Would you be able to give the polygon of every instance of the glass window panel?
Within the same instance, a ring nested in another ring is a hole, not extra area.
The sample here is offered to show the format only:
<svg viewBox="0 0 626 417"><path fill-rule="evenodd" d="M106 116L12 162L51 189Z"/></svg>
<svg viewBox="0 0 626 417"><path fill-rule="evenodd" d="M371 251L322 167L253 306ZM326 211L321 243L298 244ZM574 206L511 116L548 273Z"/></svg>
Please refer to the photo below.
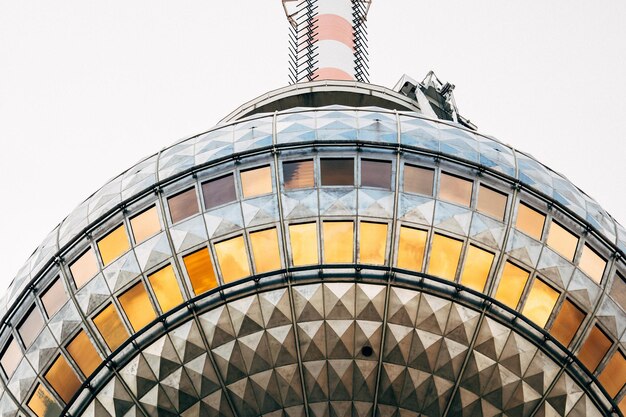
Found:
<svg viewBox="0 0 626 417"><path fill-rule="evenodd" d="M507 195L491 189L481 184L479 189L477 205L477 210L492 217L502 220L504 217L508 197Z"/></svg>
<svg viewBox="0 0 626 417"><path fill-rule="evenodd" d="M202 190L205 208L208 209L215 207L237 200L234 178L233 173L219 178L202 183Z"/></svg>
<svg viewBox="0 0 626 417"><path fill-rule="evenodd" d="M428 273L433 275L453 281L455 278L458 265L460 258L463 242L458 240L435 234L432 241Z"/></svg>
<svg viewBox="0 0 626 417"><path fill-rule="evenodd" d="M272 183L271 168L268 166L254 169L241 172L242 189L244 198L248 198L266 194L272 193Z"/></svg>
<svg viewBox="0 0 626 417"><path fill-rule="evenodd" d="M0 356L0 364L5 372L9 378L13 373L22 359L23 355L16 339L11 338L7 344L4 350Z"/></svg>
<svg viewBox="0 0 626 417"><path fill-rule="evenodd" d="M200 250L183 257L183 261L185 265L187 272L195 294L198 295L203 293L213 288L217 287L217 282L209 252L207 248L204 248Z"/></svg>
<svg viewBox="0 0 626 417"><path fill-rule="evenodd" d="M614 279L610 292L611 297L626 311L626 282L623 277L617 274Z"/></svg>
<svg viewBox="0 0 626 417"><path fill-rule="evenodd" d="M153 207L130 219L131 228L135 242L137 245L160 232L161 228L158 212L156 206Z"/></svg>
<svg viewBox="0 0 626 417"><path fill-rule="evenodd" d="M70 270L76 286L79 289L86 284L89 280L95 276L98 271L98 264L93 250L90 248L70 265Z"/></svg>
<svg viewBox="0 0 626 417"><path fill-rule="evenodd" d="M557 223L553 221L550 226L547 240L547 244L558 253L568 260L572 261L575 253L578 241L578 238Z"/></svg>
<svg viewBox="0 0 626 417"><path fill-rule="evenodd" d="M61 407L59 406L50 393L42 384L38 384L37 388L31 397L28 402L28 406L33 412L33 413L39 417L53 417L60 416L62 411Z"/></svg>
<svg viewBox="0 0 626 417"><path fill-rule="evenodd" d="M250 271L247 258L247 253L243 236L240 236L215 244L215 249L222 277L225 283L232 282L248 276L250 275Z"/></svg>
<svg viewBox="0 0 626 417"><path fill-rule="evenodd" d="M391 162L362 159L361 162L361 186L374 187L387 189L391 189L392 166Z"/></svg>
<svg viewBox="0 0 626 417"><path fill-rule="evenodd" d="M299 266L310 265L319 263L318 252L317 223L307 223L305 224L289 225L289 230L291 249L291 253L294 266Z"/></svg>
<svg viewBox="0 0 626 417"><path fill-rule="evenodd" d="M516 224L516 228L521 231L537 240L541 240L543 230L545 221L545 216L542 214L520 202L518 209Z"/></svg>
<svg viewBox="0 0 626 417"><path fill-rule="evenodd" d="M593 279L596 283L600 283L606 266L606 261L586 245L584 245L579 263L580 269Z"/></svg>
<svg viewBox="0 0 626 417"><path fill-rule="evenodd" d="M65 303L68 299L68 295L65 291L63 283L61 279L57 278L54 282L40 297L45 310L48 317L52 317Z"/></svg>
<svg viewBox="0 0 626 417"><path fill-rule="evenodd" d="M58 357L46 373L45 378L60 397L67 403L70 401L81 385L80 381L66 359L61 354Z"/></svg>
<svg viewBox="0 0 626 417"><path fill-rule="evenodd" d="M404 170L404 191L407 192L421 194L431 196L433 195L434 170L409 165L405 165Z"/></svg>
<svg viewBox="0 0 626 417"><path fill-rule="evenodd" d="M104 266L106 266L126 252L130 249L130 245L128 239L125 226L121 225L113 231L97 242L97 244Z"/></svg>
<svg viewBox="0 0 626 417"><path fill-rule="evenodd" d="M615 397L626 383L626 357L620 351L616 351L602 372L599 376L599 381L603 386L611 397Z"/></svg>
<svg viewBox="0 0 626 417"><path fill-rule="evenodd" d="M470 207L471 199L473 182L468 180L444 173L441 173L440 184L439 199Z"/></svg>
<svg viewBox="0 0 626 417"><path fill-rule="evenodd" d="M113 304L109 304L103 311L93 318L93 321L101 335L112 352L115 351L119 346L129 338L129 334L123 323L117 310Z"/></svg>
<svg viewBox="0 0 626 417"><path fill-rule="evenodd" d="M281 263L279 249L278 237L276 228L274 228L256 232L250 234L250 243L251 243L256 273L264 273L270 271L281 269Z"/></svg>
<svg viewBox="0 0 626 417"><path fill-rule="evenodd" d="M354 263L354 227L353 222L323 222L323 240L324 262L332 264L335 263Z"/></svg>
<svg viewBox="0 0 626 417"><path fill-rule="evenodd" d="M283 169L284 185L286 189L293 189L310 188L314 187L314 164L313 160L308 160L304 161L283 162Z"/></svg>
<svg viewBox="0 0 626 417"><path fill-rule="evenodd" d="M516 308L529 277L528 272L507 261L504 267L499 285L496 293L495 298L507 306L515 310Z"/></svg>
<svg viewBox="0 0 626 417"><path fill-rule="evenodd" d="M172 223L176 223L197 214L199 210L195 188L190 189L168 198L167 200Z"/></svg>
<svg viewBox="0 0 626 417"><path fill-rule="evenodd" d="M360 222L359 253L360 262L366 264L383 265L385 262L385 257L388 225L380 223Z"/></svg>
<svg viewBox="0 0 626 417"><path fill-rule="evenodd" d="M18 327L18 332L24 344L27 348L31 345L38 335L44 326L44 321L42 315L36 306L32 308L25 318Z"/></svg>
<svg viewBox="0 0 626 417"><path fill-rule="evenodd" d="M592 372L594 372L612 345L611 341L597 325L595 325L590 332L577 355L579 360Z"/></svg>
<svg viewBox="0 0 626 417"><path fill-rule="evenodd" d="M427 232L403 226L400 229L400 233L398 251L397 266L400 268L421 272L422 268L427 236Z"/></svg>
<svg viewBox="0 0 626 417"><path fill-rule="evenodd" d="M467 252L464 266L460 281L461 284L467 287L481 292L483 291L490 272L494 257L494 254L483 250L471 244Z"/></svg>
<svg viewBox="0 0 626 417"><path fill-rule="evenodd" d="M147 277L161 309L164 313L183 303L183 297L173 269L171 265L169 265Z"/></svg>
<svg viewBox="0 0 626 417"><path fill-rule="evenodd" d="M321 184L324 186L354 186L354 159L350 158L334 158L332 159L321 159L320 163L321 173Z"/></svg>
<svg viewBox="0 0 626 417"><path fill-rule="evenodd" d="M156 315L153 307L151 303L147 292L142 282L139 282L118 297L121 305L135 332L136 332L144 327L156 318Z"/></svg>
<svg viewBox="0 0 626 417"><path fill-rule="evenodd" d="M84 375L88 377L95 371L102 361L91 341L85 332L82 329L66 347L69 354L76 363Z"/></svg>
<svg viewBox="0 0 626 417"><path fill-rule="evenodd" d="M560 294L545 283L539 279L535 279L523 309L522 314L541 327L545 327L546 324L558 299Z"/></svg>
<svg viewBox="0 0 626 417"><path fill-rule="evenodd" d="M568 300L565 300L550 330L550 334L563 345L567 347L573 339L585 317L585 313Z"/></svg>

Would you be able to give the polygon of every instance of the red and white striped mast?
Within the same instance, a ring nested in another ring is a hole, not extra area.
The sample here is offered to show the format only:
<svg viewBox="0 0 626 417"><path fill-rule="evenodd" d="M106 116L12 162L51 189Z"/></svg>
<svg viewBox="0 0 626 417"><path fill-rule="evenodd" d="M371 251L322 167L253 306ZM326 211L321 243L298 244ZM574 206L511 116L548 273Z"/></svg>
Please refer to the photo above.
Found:
<svg viewBox="0 0 626 417"><path fill-rule="evenodd" d="M345 80L368 81L368 71L366 17L372 0L282 0L285 12L291 25L290 42L290 80L292 84L318 80Z"/></svg>

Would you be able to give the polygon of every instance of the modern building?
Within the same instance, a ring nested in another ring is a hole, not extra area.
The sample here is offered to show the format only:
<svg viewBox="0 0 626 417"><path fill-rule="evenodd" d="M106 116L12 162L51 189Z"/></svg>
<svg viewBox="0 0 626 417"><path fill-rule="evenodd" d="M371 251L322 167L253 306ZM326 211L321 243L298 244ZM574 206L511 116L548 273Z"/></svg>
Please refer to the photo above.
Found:
<svg viewBox="0 0 626 417"><path fill-rule="evenodd" d="M432 72L420 83L405 75L393 89L368 84L365 24L369 0L282 0L292 28L290 76L293 83L244 104L211 129L153 154L110 181L72 212L50 234L27 261L0 303L0 417L273 416L623 416L626 411L626 230L574 184L530 156L482 133L459 113L453 97L454 85L440 82Z"/></svg>

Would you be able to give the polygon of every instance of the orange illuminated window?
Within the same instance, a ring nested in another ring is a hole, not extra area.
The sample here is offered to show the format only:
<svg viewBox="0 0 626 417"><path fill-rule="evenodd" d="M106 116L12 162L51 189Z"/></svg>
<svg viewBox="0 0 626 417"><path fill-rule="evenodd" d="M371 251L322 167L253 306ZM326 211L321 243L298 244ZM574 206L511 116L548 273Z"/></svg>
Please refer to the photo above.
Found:
<svg viewBox="0 0 626 417"><path fill-rule="evenodd" d="M314 164L313 160L307 160L303 161L283 162L283 176L285 189L289 190L293 189L312 188L314 185Z"/></svg>
<svg viewBox="0 0 626 417"><path fill-rule="evenodd" d="M614 354L600 374L598 379L611 397L615 397L626 383L626 358L622 352L618 351L614 353Z"/></svg>
<svg viewBox="0 0 626 417"><path fill-rule="evenodd" d="M471 244L467 251L463 272L461 276L460 283L465 286L478 291L483 291L489 275L494 258L494 254L472 245Z"/></svg>
<svg viewBox="0 0 626 417"><path fill-rule="evenodd" d="M156 206L153 207L145 211L130 219L131 227L135 243L138 244L157 234L161 229L158 213Z"/></svg>
<svg viewBox="0 0 626 417"><path fill-rule="evenodd" d="M385 256L387 237L387 224L365 222L361 222L360 225L359 248L359 258L361 263L379 265L384 265L386 256Z"/></svg>
<svg viewBox="0 0 626 417"><path fill-rule="evenodd" d="M553 221L550 226L547 240L547 244L558 253L568 260L573 260L578 242L578 238L557 223Z"/></svg>
<svg viewBox="0 0 626 417"><path fill-rule="evenodd" d="M185 265L187 272L195 294L198 295L203 293L217 286L217 282L210 255L207 248L204 248L200 250L183 257L183 261Z"/></svg>
<svg viewBox="0 0 626 417"><path fill-rule="evenodd" d="M81 385L80 381L65 358L60 354L46 373L45 378L60 397L67 403L70 401Z"/></svg>
<svg viewBox="0 0 626 417"><path fill-rule="evenodd" d="M268 165L264 167L257 168L241 172L242 189L244 198L248 198L266 194L272 193L272 182L271 169Z"/></svg>
<svg viewBox="0 0 626 417"><path fill-rule="evenodd" d="M167 201L171 217L172 223L176 223L197 214L199 210L195 188L192 188L167 198Z"/></svg>
<svg viewBox="0 0 626 417"><path fill-rule="evenodd" d="M468 180L444 173L442 173L440 180L439 199L470 207L473 183L474 182Z"/></svg>
<svg viewBox="0 0 626 417"><path fill-rule="evenodd" d="M323 222L323 238L324 263L350 263L354 262L354 227L353 222Z"/></svg>
<svg viewBox="0 0 626 417"><path fill-rule="evenodd" d="M40 297L45 310L48 317L52 317L65 303L68 299L67 293L65 291L64 286L61 279L57 278Z"/></svg>
<svg viewBox="0 0 626 417"><path fill-rule="evenodd" d="M148 279L161 309L164 313L179 305L183 302L183 297L173 269L171 265L169 265L148 276Z"/></svg>
<svg viewBox="0 0 626 417"><path fill-rule="evenodd" d="M111 351L115 351L120 345L127 340L130 336L123 323L117 310L113 304L109 304L103 311L93 318L93 321Z"/></svg>
<svg viewBox="0 0 626 417"><path fill-rule="evenodd" d="M262 273L280 269L281 267L281 263L279 249L278 237L276 228L250 233L250 239L256 272L257 273Z"/></svg>
<svg viewBox="0 0 626 417"><path fill-rule="evenodd" d="M495 298L514 310L516 308L524 289L530 273L522 269L507 261L504 267L499 285L496 293Z"/></svg>
<svg viewBox="0 0 626 417"><path fill-rule="evenodd" d="M545 216L537 211L529 207L522 203L520 203L518 209L517 218L515 227L536 240L541 240L545 221Z"/></svg>
<svg viewBox="0 0 626 417"><path fill-rule="evenodd" d="M81 330L66 347L69 354L76 363L84 375L88 377L95 371L102 361L91 341L85 332Z"/></svg>
<svg viewBox="0 0 626 417"><path fill-rule="evenodd" d="M431 246L430 259L428 269L428 273L452 281L455 279L457 269L460 258L463 242L455 239L449 238L438 234L434 234Z"/></svg>
<svg viewBox="0 0 626 417"><path fill-rule="evenodd" d="M70 270L76 286L79 289L87 283L98 271L98 265L96 257L92 249L90 248L70 265Z"/></svg>
<svg viewBox="0 0 626 417"><path fill-rule="evenodd" d="M507 195L491 189L481 184L478 193L477 210L490 216L501 220L504 218L507 202Z"/></svg>
<svg viewBox="0 0 626 417"><path fill-rule="evenodd" d="M539 279L535 279L522 311L522 314L541 327L545 327L546 324L558 299L560 294L545 283Z"/></svg>
<svg viewBox="0 0 626 417"><path fill-rule="evenodd" d="M62 409L46 388L41 384L38 385L28 402L28 406L37 417L42 417L61 416Z"/></svg>
<svg viewBox="0 0 626 417"><path fill-rule="evenodd" d="M434 170L409 165L405 165L404 170L404 190L405 192L421 194L429 196L433 196Z"/></svg>
<svg viewBox="0 0 626 417"><path fill-rule="evenodd" d="M579 263L580 269L593 279L596 283L600 283L606 267L606 261L588 246L584 245Z"/></svg>
<svg viewBox="0 0 626 417"><path fill-rule="evenodd" d="M398 249L397 266L400 268L421 272L423 263L427 236L427 232L403 226L400 229L400 233Z"/></svg>
<svg viewBox="0 0 626 417"><path fill-rule="evenodd" d="M577 355L579 360L592 372L594 372L612 345L612 343L608 336L596 325L595 325L590 332Z"/></svg>
<svg viewBox="0 0 626 417"><path fill-rule="evenodd" d="M237 199L235 187L234 176L232 173L217 179L210 180L202 184L202 192L204 200L205 208L208 209L229 203L234 201Z"/></svg>
<svg viewBox="0 0 626 417"><path fill-rule="evenodd" d="M38 308L35 305L30 311L25 318L18 327L18 332L24 344L28 348L32 344L44 326L43 318Z"/></svg>
<svg viewBox="0 0 626 417"><path fill-rule="evenodd" d="M108 265L130 249L130 244L126 232L126 227L122 224L97 242L98 247L104 266Z"/></svg>
<svg viewBox="0 0 626 417"><path fill-rule="evenodd" d="M156 315L153 307L151 303L147 292L142 282L139 282L133 286L122 294L118 298L123 309L135 332L144 327L156 318Z"/></svg>
<svg viewBox="0 0 626 417"><path fill-rule="evenodd" d="M563 303L561 308L550 330L550 334L563 345L567 347L571 342L580 327L585 317L585 313L577 307L570 301L566 299Z"/></svg>
<svg viewBox="0 0 626 417"><path fill-rule="evenodd" d="M391 162L362 159L361 162L361 186L391 189L392 166Z"/></svg>
<svg viewBox="0 0 626 417"><path fill-rule="evenodd" d="M0 355L0 364L5 373L10 377L13 373L22 359L23 355L16 339L11 338L7 344L5 348Z"/></svg>
<svg viewBox="0 0 626 417"><path fill-rule="evenodd" d="M303 224L289 225L289 230L291 249L292 258L294 266L301 266L315 264L319 263L318 246L317 227L317 223L307 223Z"/></svg>
<svg viewBox="0 0 626 417"><path fill-rule="evenodd" d="M247 257L247 253L243 236L240 236L215 244L215 250L217 257L220 270L225 283L235 281L250 275L250 270Z"/></svg>

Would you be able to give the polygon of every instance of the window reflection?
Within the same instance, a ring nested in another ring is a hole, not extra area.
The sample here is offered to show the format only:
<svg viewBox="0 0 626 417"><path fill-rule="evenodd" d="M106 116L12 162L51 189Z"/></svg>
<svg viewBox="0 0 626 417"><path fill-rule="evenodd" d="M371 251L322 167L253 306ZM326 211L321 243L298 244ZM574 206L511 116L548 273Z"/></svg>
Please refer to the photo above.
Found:
<svg viewBox="0 0 626 417"><path fill-rule="evenodd" d="M504 267L499 285L496 293L495 298L500 301L505 305L513 309L516 309L529 276L528 272L507 261Z"/></svg>
<svg viewBox="0 0 626 417"><path fill-rule="evenodd" d="M225 283L231 282L248 276L250 275L250 271L247 258L247 254L244 241L243 236L240 236L215 244L215 249L222 277Z"/></svg>
<svg viewBox="0 0 626 417"><path fill-rule="evenodd" d="M359 248L359 256L360 262L366 264L383 265L385 262L385 258L388 224L361 222L360 225Z"/></svg>
<svg viewBox="0 0 626 417"><path fill-rule="evenodd" d="M578 241L578 238L557 223L553 221L550 226L547 240L547 244L558 253L570 261L573 260Z"/></svg>
<svg viewBox="0 0 626 417"><path fill-rule="evenodd" d="M250 240L256 273L263 273L280 269L281 267L281 263L279 249L278 237L276 228L250 233Z"/></svg>
<svg viewBox="0 0 626 417"><path fill-rule="evenodd" d="M70 271L78 290L87 283L98 271L98 264L93 250L90 248L70 265Z"/></svg>
<svg viewBox="0 0 626 417"><path fill-rule="evenodd" d="M299 266L319 264L318 251L317 223L306 223L304 224L289 225L289 231L293 266Z"/></svg>
<svg viewBox="0 0 626 417"><path fill-rule="evenodd" d="M559 297L559 293L541 280L535 279L523 309L522 314L538 325L543 328L546 324Z"/></svg>
<svg viewBox="0 0 626 417"><path fill-rule="evenodd" d="M66 347L69 354L76 363L83 374L88 377L95 371L102 361L91 341L85 332L82 329Z"/></svg>
<svg viewBox="0 0 626 417"><path fill-rule="evenodd" d="M478 211L503 221L507 203L507 195L491 189L481 184L479 188L477 207Z"/></svg>
<svg viewBox="0 0 626 417"><path fill-rule="evenodd" d="M404 186L404 191L407 192L421 194L429 196L433 196L434 170L430 169L422 168L410 165L405 165L404 170L404 178L403 182Z"/></svg>
<svg viewBox="0 0 626 417"><path fill-rule="evenodd" d="M185 265L187 272L195 294L198 295L203 293L217 286L217 282L209 252L207 248L204 248L200 250L183 257L183 261Z"/></svg>
<svg viewBox="0 0 626 417"><path fill-rule="evenodd" d="M313 160L304 160L306 161L283 162L283 176L285 189L295 189L310 188L314 187L314 164Z"/></svg>
<svg viewBox="0 0 626 417"><path fill-rule="evenodd" d="M65 303L68 299L68 295L65 291L63 283L61 279L57 278L44 293L40 297L46 313L48 317L52 317Z"/></svg>
<svg viewBox="0 0 626 417"><path fill-rule="evenodd" d="M45 378L56 392L63 400L66 404L70 401L82 384L66 360L61 354L58 357L46 373Z"/></svg>
<svg viewBox="0 0 626 417"><path fill-rule="evenodd" d="M472 189L473 183L471 181L444 173L442 173L440 180L439 199L470 207L471 202Z"/></svg>
<svg viewBox="0 0 626 417"><path fill-rule="evenodd" d="M183 297L173 269L171 265L169 265L148 276L148 279L162 311L164 313L183 303Z"/></svg>
<svg viewBox="0 0 626 417"><path fill-rule="evenodd" d="M118 297L123 310L131 324L132 328L136 332L144 327L156 318L156 314L148 296L148 294L142 282L139 282Z"/></svg>
<svg viewBox="0 0 626 417"><path fill-rule="evenodd" d="M115 351L123 342L127 340L130 336L123 323L117 310L113 304L109 304L103 311L93 318L93 321L104 340L111 351Z"/></svg>
<svg viewBox="0 0 626 417"><path fill-rule="evenodd" d="M400 233L398 250L397 265L400 268L421 272L422 268L427 236L427 232L403 226L400 229Z"/></svg>
<svg viewBox="0 0 626 417"><path fill-rule="evenodd" d="M241 172L242 189L244 198L248 198L266 194L272 193L272 183L271 168L268 166L254 169Z"/></svg>
<svg viewBox="0 0 626 417"><path fill-rule="evenodd" d="M490 272L494 257L494 254L483 250L475 246L470 245L467 251L463 272L461 276L460 283L467 287L481 292L483 291Z"/></svg>
<svg viewBox="0 0 626 417"><path fill-rule="evenodd" d="M610 296L626 311L626 281L621 275L617 274L614 279L611 288L610 292Z"/></svg>
<svg viewBox="0 0 626 417"><path fill-rule="evenodd" d="M324 262L332 264L335 263L354 263L354 226L352 221L347 222L323 222L323 244Z"/></svg>
<svg viewBox="0 0 626 417"><path fill-rule="evenodd" d="M579 263L580 269L584 272L597 283L600 283L606 266L606 261L588 246L584 245Z"/></svg>
<svg viewBox="0 0 626 417"><path fill-rule="evenodd" d="M38 308L35 305L30 311L25 318L18 327L18 332L24 344L27 348L31 345L44 327L44 323L43 318Z"/></svg>
<svg viewBox="0 0 626 417"><path fill-rule="evenodd" d="M619 393L626 383L626 357L620 351L616 351L603 370L598 379L611 397L615 397Z"/></svg>
<svg viewBox="0 0 626 417"><path fill-rule="evenodd" d="M62 410L50 393L42 384L38 384L37 388L29 400L27 405L37 417L53 417L61 415Z"/></svg>
<svg viewBox="0 0 626 417"><path fill-rule="evenodd" d="M160 232L161 228L158 212L156 206L153 207L130 219L131 228L135 242L137 245Z"/></svg>
<svg viewBox="0 0 626 417"><path fill-rule="evenodd" d="M195 188L192 188L175 195L167 199L169 209L172 223L176 223L197 214L199 210Z"/></svg>
<svg viewBox="0 0 626 417"><path fill-rule="evenodd" d="M391 162L363 159L361 161L361 186L382 188L391 190L392 165Z"/></svg>
<svg viewBox="0 0 626 417"><path fill-rule="evenodd" d="M433 275L453 281L455 278L458 265L460 258L463 242L455 239L449 238L435 233L431 246L431 250L428 271L429 274Z"/></svg>
<svg viewBox="0 0 626 417"><path fill-rule="evenodd" d="M205 209L209 209L215 207L237 200L233 173L225 176L202 183L202 192L204 201Z"/></svg>
<svg viewBox="0 0 626 417"><path fill-rule="evenodd" d="M320 162L321 176L321 186L354 186L354 159L350 158L340 158L326 159L322 158Z"/></svg>
<svg viewBox="0 0 626 417"><path fill-rule="evenodd" d="M611 340L606 335L596 324L592 329L577 355L579 360L592 372L594 372L610 348L612 344Z"/></svg>
<svg viewBox="0 0 626 417"><path fill-rule="evenodd" d="M13 373L22 359L23 357L21 350L16 339L11 338L7 344L4 350L0 356L0 364L2 368L9 378Z"/></svg>
<svg viewBox="0 0 626 417"><path fill-rule="evenodd" d="M541 240L545 221L545 216L542 214L520 202L518 209L516 223L515 227L536 240Z"/></svg>
<svg viewBox="0 0 626 417"><path fill-rule="evenodd" d="M563 345L567 347L571 342L580 327L581 324L585 317L585 313L576 306L570 301L566 299L563 303L559 312L550 330L550 334Z"/></svg>
<svg viewBox="0 0 626 417"><path fill-rule="evenodd" d="M97 242L98 247L104 266L106 266L126 252L131 248L127 237L125 225L121 225Z"/></svg>

